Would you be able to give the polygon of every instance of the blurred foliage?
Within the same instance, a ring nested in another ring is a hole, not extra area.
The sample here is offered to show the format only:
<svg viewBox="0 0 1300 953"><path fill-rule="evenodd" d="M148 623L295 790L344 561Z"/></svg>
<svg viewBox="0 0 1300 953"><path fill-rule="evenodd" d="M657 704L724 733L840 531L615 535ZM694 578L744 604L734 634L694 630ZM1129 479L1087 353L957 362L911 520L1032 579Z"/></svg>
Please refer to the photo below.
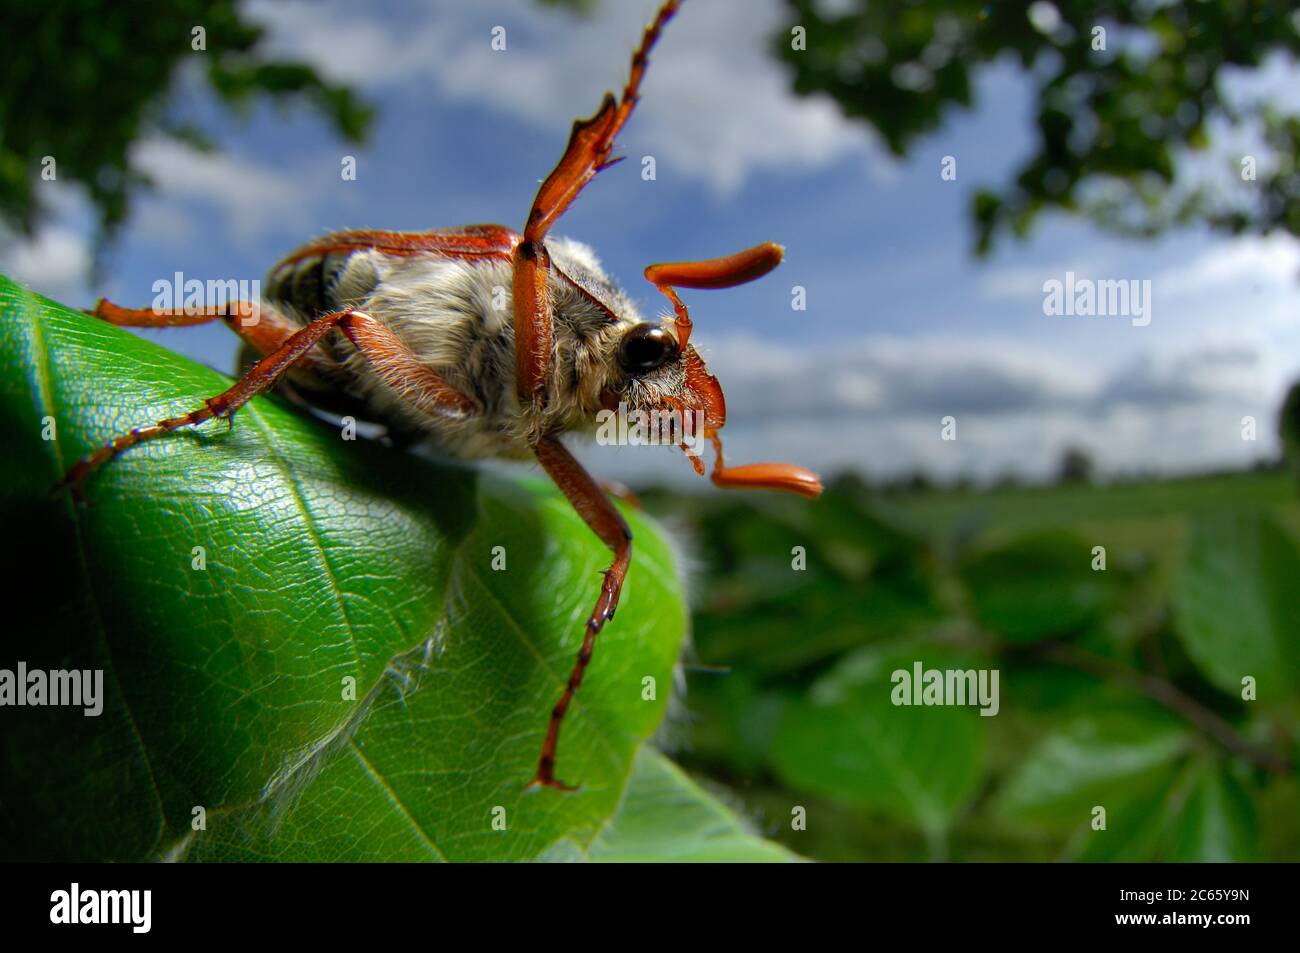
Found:
<svg viewBox="0 0 1300 953"><path fill-rule="evenodd" d="M1300 236L1300 119L1266 99L1238 102L1224 90L1224 79L1236 69L1258 68L1272 53L1300 53L1300 12L1291 0L1191 0L1104 2L1061 0L1028 4L966 0L867 0L830 4L816 0L787 0L788 23L773 37L773 51L790 67L798 94L829 94L847 116L870 122L893 153L902 157L923 135L936 131L956 108L972 108L977 70L1006 58L1024 68L1034 91L1035 149L1007 185L977 192L972 209L979 252L987 252L999 232L1026 234L1040 211L1053 210L1087 214L1104 227L1128 234L1153 235L1177 223L1202 222L1232 233L1266 233L1278 228ZM1240 152L1216 157L1208 182L1187 182L1178 160L1211 147L1211 133L1245 131L1257 138L1255 181L1243 181ZM802 28L805 49L791 31Z"/></svg>
<svg viewBox="0 0 1300 953"><path fill-rule="evenodd" d="M826 860L1300 860L1300 684L1300 605L1293 594L1300 574L1300 506L1284 472L1272 470L1236 475L1091 486L874 490L853 476L835 480L817 502L649 491L641 496L649 509L685 521L703 577L696 581L695 640L678 760L695 773L733 787L775 838L803 855ZM926 669L998 671L999 711L984 717L977 706L904 706L893 704L894 672L910 673L918 662ZM1092 827L1097 806L1105 809L1105 831ZM1246 676L1253 677L1254 699L1243 698ZM799 808L806 810L806 830L795 829Z"/></svg>
<svg viewBox="0 0 1300 953"><path fill-rule="evenodd" d="M1071 446L1063 452L1058 469L1058 481L1065 483L1088 483L1093 480L1095 473L1095 464L1087 452L1080 448Z"/></svg>
<svg viewBox="0 0 1300 953"><path fill-rule="evenodd" d="M1279 427L1285 460L1298 482L1300 482L1300 381L1297 381L1287 392L1279 418Z"/></svg>
<svg viewBox="0 0 1300 953"><path fill-rule="evenodd" d="M155 135L174 136L208 149L214 146L194 127L180 122L168 112L169 96L187 64L228 106L245 108L258 99L305 100L329 120L348 141L363 141L373 112L346 87L326 82L306 64L265 59L259 51L264 29L241 14L236 0L171 0L163 4L93 0L0 0L0 20L10 41L0 62L0 226L30 236L45 212L39 192L44 156L54 157L58 179L84 184L98 212L102 239L126 219L132 192L147 182L130 164L131 145ZM193 49L195 27L205 29L204 50Z"/></svg>

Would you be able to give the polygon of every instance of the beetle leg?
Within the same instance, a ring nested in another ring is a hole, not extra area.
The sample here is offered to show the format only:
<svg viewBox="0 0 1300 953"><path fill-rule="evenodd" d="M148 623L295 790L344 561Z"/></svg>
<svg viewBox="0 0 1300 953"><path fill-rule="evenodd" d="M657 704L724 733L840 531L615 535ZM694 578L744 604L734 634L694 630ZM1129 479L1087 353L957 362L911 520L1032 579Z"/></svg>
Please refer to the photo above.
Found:
<svg viewBox="0 0 1300 953"><path fill-rule="evenodd" d="M427 412L460 415L475 412L473 403L420 360L390 329L364 312L348 310L322 316L292 334L278 347L259 361L236 383L221 394L205 400L203 406L186 414L133 430L112 440L71 467L59 485L70 488L75 496L79 496L82 482L92 470L139 443L178 429L221 417L229 419L252 398L274 386L278 379L305 355L333 329L337 326L357 348L385 382L416 408Z"/></svg>
<svg viewBox="0 0 1300 953"><path fill-rule="evenodd" d="M681 0L668 0L660 8L653 22L645 28L641 42L632 57L629 77L619 101L607 93L598 112L590 119L575 121L565 154L539 189L525 228L524 241L540 241L595 174L612 164L610 160L614 139L631 113L638 99L639 88L648 62L648 54L657 41L664 26L677 11Z"/></svg>
<svg viewBox="0 0 1300 953"><path fill-rule="evenodd" d="M519 237L514 231L499 225L480 224L427 232L403 232L379 230L352 230L329 234L308 243L281 261L272 272L307 258L319 257L333 253L348 253L360 250L377 250L387 255L407 257L429 253L442 257L470 260L508 260Z"/></svg>
<svg viewBox="0 0 1300 953"><path fill-rule="evenodd" d="M593 479L556 437L544 437L534 445L534 451L540 463L594 533L614 552L614 559L609 569L604 572L600 594L586 623L583 641L574 666L559 700L552 709L535 776L530 786L547 786L564 790L573 789L554 777L558 740L561 724L579 686L592 655L596 638L606 622L614 616L622 586L630 562L632 535L624 519Z"/></svg>
<svg viewBox="0 0 1300 953"><path fill-rule="evenodd" d="M545 385L551 373L552 329L548 289L549 261L543 242L552 226L596 173L619 160L610 158L614 140L636 104L649 53L665 25L679 8L680 0L667 0L660 8L653 22L646 28L631 61L630 75L619 100L607 93L598 112L591 119L575 121L564 156L541 185L528 216L522 239L513 250L513 298L515 315L516 387L521 403L538 405L545 401Z"/></svg>
<svg viewBox="0 0 1300 953"><path fill-rule="evenodd" d="M261 325L264 316L274 324L283 324L289 321L278 312L255 301L228 301L220 306L198 310L183 309L127 308L100 297L94 308L86 313L112 324L124 327L171 327L200 325L219 319L224 320L233 327L237 317L244 326L252 327Z"/></svg>
<svg viewBox="0 0 1300 953"><path fill-rule="evenodd" d="M783 246L770 242L766 242L732 255L708 260L654 264L646 267L644 274L672 303L676 317L676 330L679 348L685 349L692 329L692 323L687 309L676 293L675 288L716 289L732 287L758 279L774 269L781 262L784 252Z"/></svg>
<svg viewBox="0 0 1300 953"><path fill-rule="evenodd" d="M543 243L523 241L515 248L512 281L512 300L514 312L516 389L521 406L539 405L545 402L545 382L549 379L552 359L552 326L548 287L550 260Z"/></svg>
<svg viewBox="0 0 1300 953"><path fill-rule="evenodd" d="M228 302L216 308L193 312L183 309L125 308L100 297L94 309L86 313L119 327L159 328L196 326L221 319L260 356L268 355L280 347L303 326L266 303L250 301ZM317 388L327 386L325 379L334 366L333 362L319 349L313 349L303 354L290 373L303 384L315 384Z"/></svg>

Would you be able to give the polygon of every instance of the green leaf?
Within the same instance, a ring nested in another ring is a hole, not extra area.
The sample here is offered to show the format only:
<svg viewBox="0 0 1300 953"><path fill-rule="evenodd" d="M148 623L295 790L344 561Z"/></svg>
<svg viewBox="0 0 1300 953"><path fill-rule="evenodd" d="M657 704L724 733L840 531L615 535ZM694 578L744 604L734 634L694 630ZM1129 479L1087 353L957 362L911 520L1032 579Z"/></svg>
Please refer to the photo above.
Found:
<svg viewBox="0 0 1300 953"><path fill-rule="evenodd" d="M896 819L914 824L933 838L942 834L973 795L984 775L987 740L986 719L972 709L949 706L895 706L891 699L893 673L900 670L910 675L917 660L927 669L969 669L977 666L966 656L928 646L914 645L888 649L879 646L849 654L813 687L810 700L792 701L785 709L771 755L776 773L793 788L878 810Z"/></svg>
<svg viewBox="0 0 1300 953"><path fill-rule="evenodd" d="M1255 860L1258 822L1250 793L1234 772L1234 764L1222 757L1194 751L1189 734L1166 712L1138 703L1091 715L1079 715L1042 741L1010 779L997 800L1003 816L1030 824L1053 826L1073 833L1065 847L1067 856L1086 861L1246 861ZM1095 809L1104 808L1105 829L1094 828Z"/></svg>
<svg viewBox="0 0 1300 953"><path fill-rule="evenodd" d="M981 626L1011 642L1020 644L1079 633L1099 623L1116 596L1115 570L1092 571L1092 545L1071 533L1048 531L1029 535L965 558L959 568L969 591L973 611Z"/></svg>
<svg viewBox="0 0 1300 953"><path fill-rule="evenodd" d="M1196 862L1241 862L1255 859L1258 822L1254 805L1245 787L1230 771L1228 765L1214 759L1207 758L1199 760L1180 811L1170 821L1168 828L1168 860Z"/></svg>
<svg viewBox="0 0 1300 953"><path fill-rule="evenodd" d="M583 785L580 793L526 792L548 714L568 673L608 554L555 489L539 481L511 482L356 441L272 398L256 398L233 423L151 440L91 476L83 510L49 489L69 463L115 434L194 407L229 380L114 327L61 308L0 278L0 509L9 540L23 555L8 580L30 609L7 629L2 667L103 669L104 703L98 718L64 706L7 710L0 731L0 852L7 858L125 860L163 856L300 860L538 858L560 843L629 850L610 819L642 802L624 791L639 748L661 720L686 618L671 551L651 522L629 513L638 543L617 620L607 627L562 737L559 774ZM727 839L696 837L697 851L736 849ZM657 701L641 700L645 677L658 681ZM649 839L645 812L637 809L637 843ZM505 547L507 571L491 569L496 546ZM686 824L698 827L699 806L683 804Z"/></svg>
<svg viewBox="0 0 1300 953"><path fill-rule="evenodd" d="M1225 775L1222 789L1206 785L1227 766L1211 756L1191 757L1194 743L1191 733L1175 716L1143 700L1120 701L1113 692L1101 691L1043 739L1010 776L996 799L998 811L1009 820L1071 833L1064 845L1066 856L1089 861L1141 861L1183 859L1250 859L1253 818L1249 804L1242 808L1240 787ZM1097 809L1104 810L1104 830L1094 826L1102 818Z"/></svg>
<svg viewBox="0 0 1300 953"><path fill-rule="evenodd" d="M748 824L727 807L708 794L659 752L647 747L639 752L623 801L607 825L585 849L572 841L557 845L547 860L586 860L600 862L787 862L801 859L787 849L755 835Z"/></svg>
<svg viewBox="0 0 1300 953"><path fill-rule="evenodd" d="M1167 780L1171 769L1188 750L1192 739L1180 720L1156 707L1136 702L1126 706L1103 705L1095 703L1073 715L1032 750L1007 781L998 798L1003 813L1020 819L1069 825L1088 821L1093 807L1100 804L1112 813L1113 803L1152 774Z"/></svg>
<svg viewBox="0 0 1300 953"><path fill-rule="evenodd" d="M865 644L900 637L931 627L943 617L933 591L928 544L873 512L864 493L846 481L836 481L815 501L753 497L722 500L697 515L698 537L708 571L692 639L703 662L729 667L742 658L746 667L773 682L788 684L793 674L818 672L844 653ZM795 553L806 559L806 566L791 571Z"/></svg>
<svg viewBox="0 0 1300 953"><path fill-rule="evenodd" d="M1174 594L1177 631L1188 653L1211 683L1239 698L1244 676L1255 678L1259 703L1273 705L1300 690L1300 602L1295 593L1300 574L1300 553L1292 539L1269 518L1254 513L1222 514L1203 517L1194 522Z"/></svg>

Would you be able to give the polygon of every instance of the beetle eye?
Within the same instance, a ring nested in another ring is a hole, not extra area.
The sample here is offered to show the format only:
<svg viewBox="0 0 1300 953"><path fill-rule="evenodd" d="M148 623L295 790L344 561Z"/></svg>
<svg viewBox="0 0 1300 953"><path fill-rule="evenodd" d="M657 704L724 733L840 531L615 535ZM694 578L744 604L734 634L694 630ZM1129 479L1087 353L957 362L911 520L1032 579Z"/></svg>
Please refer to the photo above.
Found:
<svg viewBox="0 0 1300 953"><path fill-rule="evenodd" d="M624 335L620 346L619 359L621 367L628 373L648 372L659 368L677 355L678 347L675 336L660 326L647 323L643 323L634 327Z"/></svg>

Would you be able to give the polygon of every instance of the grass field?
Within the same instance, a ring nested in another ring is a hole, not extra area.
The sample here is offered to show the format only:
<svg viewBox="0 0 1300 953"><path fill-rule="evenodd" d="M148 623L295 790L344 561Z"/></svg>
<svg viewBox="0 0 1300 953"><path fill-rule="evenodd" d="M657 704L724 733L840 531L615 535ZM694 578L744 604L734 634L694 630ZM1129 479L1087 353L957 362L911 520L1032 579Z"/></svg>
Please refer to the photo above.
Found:
<svg viewBox="0 0 1300 953"><path fill-rule="evenodd" d="M1300 530L1300 498L1291 475L1280 471L1256 471L1160 480L1125 482L1103 485L1054 485L974 490L933 490L887 496L881 508L898 514L922 530L944 533L972 526L988 532L1015 532L1057 526L1111 532L1127 527L1144 535L1152 530L1166 544L1177 540L1168 534L1182 523L1184 517L1216 509L1264 509Z"/></svg>
<svg viewBox="0 0 1300 953"><path fill-rule="evenodd" d="M1067 529L1107 547L1110 552L1141 552L1153 559L1164 576L1180 553L1189 521L1195 516L1220 511L1266 513L1300 538L1300 497L1293 477L1285 471L1271 470L1122 482L1105 485L1051 485L985 489L938 489L887 495L880 500L879 511L937 539L964 538L981 545L994 544L1024 533L1050 529Z"/></svg>

